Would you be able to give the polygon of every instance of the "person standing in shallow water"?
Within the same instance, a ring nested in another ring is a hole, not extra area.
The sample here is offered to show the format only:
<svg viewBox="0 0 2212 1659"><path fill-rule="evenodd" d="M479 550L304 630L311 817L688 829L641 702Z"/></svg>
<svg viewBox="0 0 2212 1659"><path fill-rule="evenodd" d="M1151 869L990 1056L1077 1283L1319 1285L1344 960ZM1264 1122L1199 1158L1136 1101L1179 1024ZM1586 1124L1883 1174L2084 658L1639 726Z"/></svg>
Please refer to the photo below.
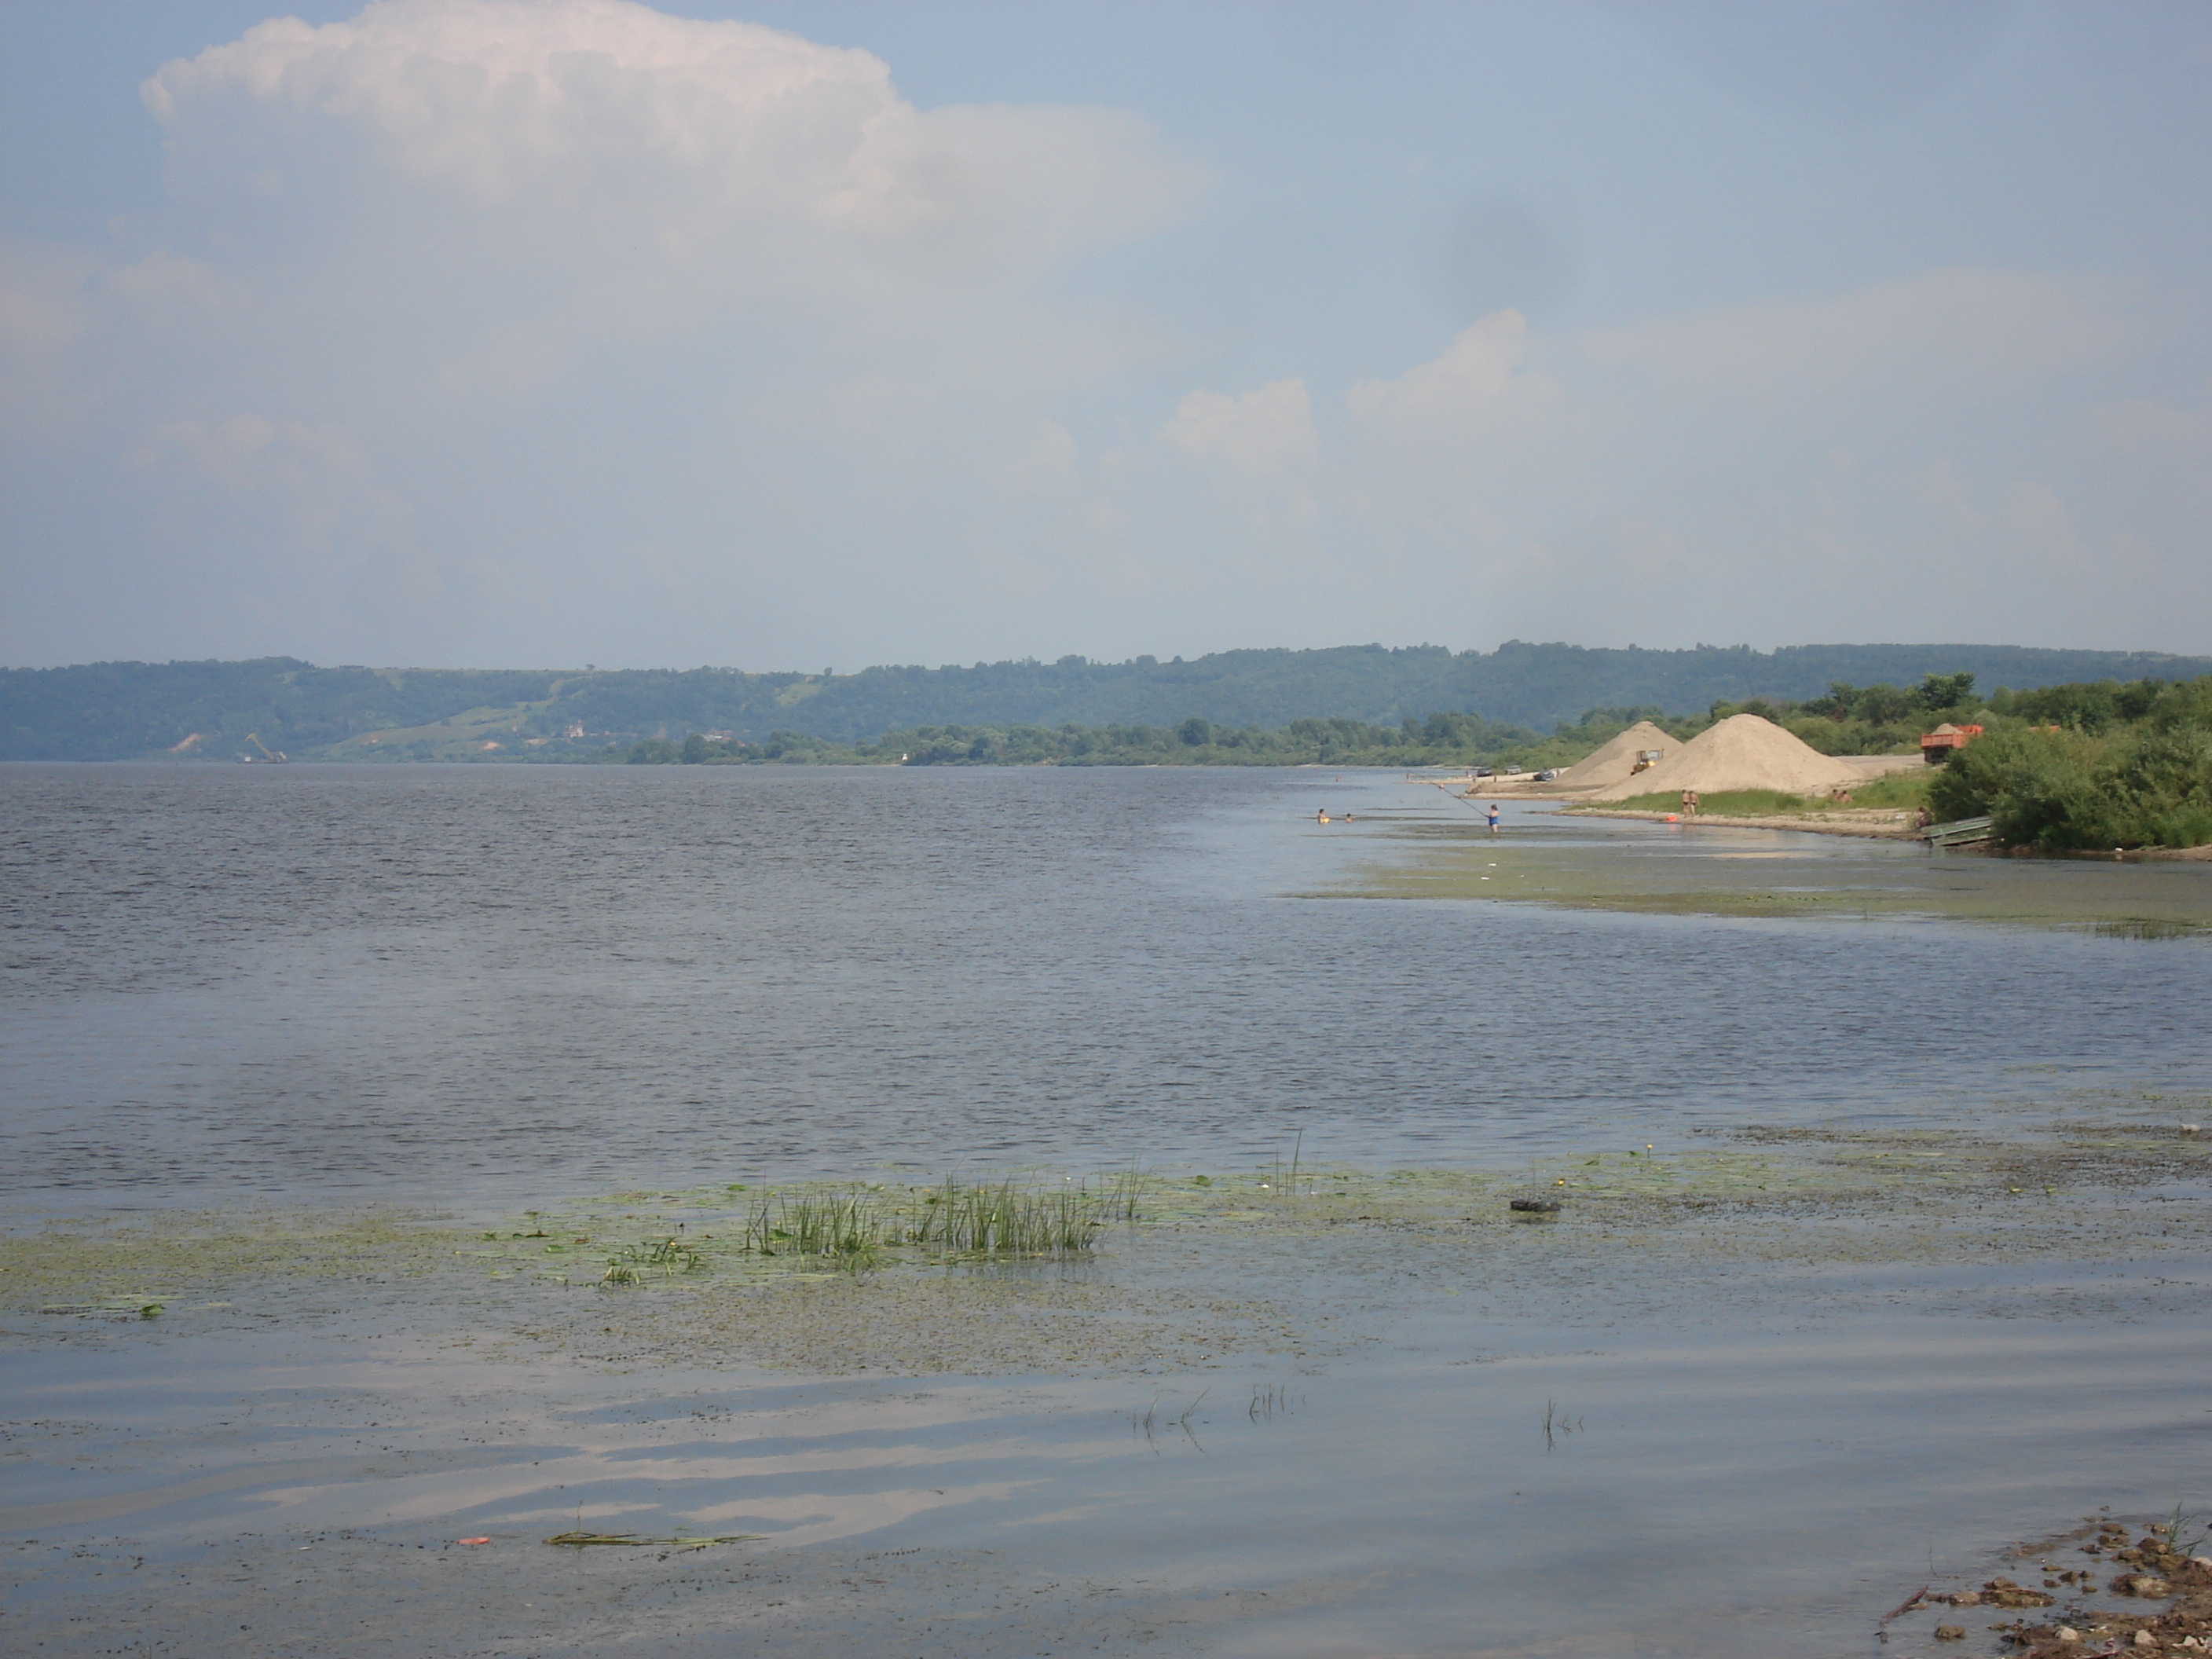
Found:
<svg viewBox="0 0 2212 1659"><path fill-rule="evenodd" d="M1500 808L1498 804L1494 803L1490 805L1487 814L1488 829L1491 834L1495 835L1500 832Z"/></svg>

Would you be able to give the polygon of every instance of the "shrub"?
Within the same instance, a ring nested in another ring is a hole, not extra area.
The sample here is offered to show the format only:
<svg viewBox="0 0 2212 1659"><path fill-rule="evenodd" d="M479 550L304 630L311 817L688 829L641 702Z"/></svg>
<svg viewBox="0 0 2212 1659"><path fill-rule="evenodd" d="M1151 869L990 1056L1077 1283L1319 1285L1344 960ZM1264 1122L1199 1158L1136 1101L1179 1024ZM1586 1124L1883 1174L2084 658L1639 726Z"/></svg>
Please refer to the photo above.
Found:
<svg viewBox="0 0 2212 1659"><path fill-rule="evenodd" d="M2039 846L2047 850L2159 845L2186 847L2212 842L2212 732L2180 726L2102 738L2081 731L2011 730L1991 732L1957 752L1930 787L1930 811L1948 821L1989 815L1996 838L2008 844Z"/></svg>

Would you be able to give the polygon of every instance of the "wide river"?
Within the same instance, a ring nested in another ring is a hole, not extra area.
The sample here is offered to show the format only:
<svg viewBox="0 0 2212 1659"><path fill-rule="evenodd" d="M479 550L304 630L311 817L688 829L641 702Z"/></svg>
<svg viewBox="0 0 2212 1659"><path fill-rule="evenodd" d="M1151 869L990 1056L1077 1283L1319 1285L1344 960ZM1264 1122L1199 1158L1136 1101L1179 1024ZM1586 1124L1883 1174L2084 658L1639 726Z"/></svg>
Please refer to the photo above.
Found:
<svg viewBox="0 0 2212 1659"><path fill-rule="evenodd" d="M1923 1113L1958 1094L2204 1078L2212 1069L2212 952L2030 929L1921 923L1759 922L1315 897L1407 823L1455 812L1437 791L1385 776L1267 770L248 767L0 767L0 1038L9 1071L0 1194L69 1207L261 1198L409 1196L479 1208L604 1187L927 1167L1249 1162L1304 1131L1309 1151L1355 1163L1495 1164L1540 1152L1680 1135L1692 1126ZM1508 835L1648 836L1649 826L1556 823L1536 807L1510 809ZM1911 848L1828 841L1838 858L1926 861Z"/></svg>
<svg viewBox="0 0 2212 1659"><path fill-rule="evenodd" d="M2004 1135L2069 1115L2173 1135L2212 1091L2212 948L2205 939L1913 915L1772 919L1359 895L1442 851L1515 874L1516 848L1688 859L1751 881L1923 882L2160 883L2160 915L2212 908L2212 870L1939 863L1910 846L1579 820L1516 804L1494 844L1462 804L1397 775L1298 770L0 766L0 1218L18 1237L82 1218L400 1204L480 1224L593 1194L811 1179L1141 1167L1170 1183L1298 1156L1329 1168L1480 1171L1762 1136ZM1212 1273L1246 1276L1293 1320L1305 1295L1359 1339L1284 1339L1267 1360L914 1378L494 1355L335 1299L309 1317L212 1310L141 1328L33 1308L7 1322L9 1452L0 1540L15 1550L12 1650L592 1654L653 1632L658 1652L1662 1655L1874 1652L1875 1620L1923 1581L1990 1571L2000 1547L2095 1510L2207 1502L2212 1413L2203 1228L2145 1219L2202 1215L2201 1178L2094 1199L2104 1254L2059 1261L2055 1231L1972 1256L1865 1249L1887 1227L1862 1207L1835 1224L1845 1267L1779 1233L1767 1256L1577 1253L1573 1233L1504 1227L1486 1268L1378 1242L1315 1253L1310 1285L1261 1250L1146 1270L1195 1297ZM740 1579L541 1546L574 1512L652 1529L765 1533ZM432 1583L424 1540L474 1573L465 1592ZM1115 1245L1081 1289L1103 1296L1135 1255Z"/></svg>

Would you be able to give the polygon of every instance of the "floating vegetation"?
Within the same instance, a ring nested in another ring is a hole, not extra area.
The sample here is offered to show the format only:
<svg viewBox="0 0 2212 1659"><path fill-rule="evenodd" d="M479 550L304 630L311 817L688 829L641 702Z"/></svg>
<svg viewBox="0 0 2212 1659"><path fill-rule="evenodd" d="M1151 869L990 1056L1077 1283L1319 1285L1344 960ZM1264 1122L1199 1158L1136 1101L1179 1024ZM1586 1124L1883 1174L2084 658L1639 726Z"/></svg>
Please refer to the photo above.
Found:
<svg viewBox="0 0 2212 1659"><path fill-rule="evenodd" d="M166 1322L230 1304L210 1300L227 1287L252 1280L270 1287L270 1301L289 1307L307 1299L326 1301L335 1283L406 1285L452 1263L468 1234L441 1227L430 1218L407 1212L239 1210L168 1212L116 1220L52 1221L33 1229L0 1233L0 1310L125 1322Z"/></svg>
<svg viewBox="0 0 2212 1659"><path fill-rule="evenodd" d="M2093 930L2098 936L2142 940L2166 940L2212 936L2212 926L2195 921L2161 918L2132 917L2100 923Z"/></svg>
<svg viewBox="0 0 2212 1659"><path fill-rule="evenodd" d="M44 1305L38 1310L43 1315L100 1318L149 1320L160 1318L166 1311L165 1304L159 1302L140 1302L125 1297L123 1301L93 1304L64 1304Z"/></svg>
<svg viewBox="0 0 2212 1659"><path fill-rule="evenodd" d="M1513 902L1645 914L1785 919L1952 919L2076 931L2130 939L2172 940L2212 937L2205 919L2212 870L2195 861L2114 864L2085 881L2081 865L2069 860L1927 855L1876 841L1808 843L1801 832L1747 830L1727 832L1728 840L1687 848L1680 831L1662 825L1590 837L1591 823L1562 822L1527 830L1508 845L1395 832L1389 862L1353 869L1339 885L1299 896Z"/></svg>
<svg viewBox="0 0 2212 1659"><path fill-rule="evenodd" d="M1590 1257L1771 1262L1820 1271L1856 1263L2020 1260L2063 1249L2082 1261L2136 1246L2112 1218L2143 1188L2160 1188L2160 1237L2197 1237L2212 1224L2203 1206L2171 1201L2212 1180L2212 1139L2200 1127L2212 1100L2192 1091L2080 1095L2064 1115L2029 1120L2001 1103L1967 1128L1797 1124L1698 1131L1664 1149L1633 1140L1495 1170L1362 1170L1307 1164L1297 1137L1246 1168L1079 1177L1043 1170L937 1181L711 1185L574 1200L495 1227L472 1217L465 1231L403 1212L207 1212L0 1232L0 1311L100 1322L110 1330L239 1328L386 1302L412 1322L563 1349L611 1364L751 1363L823 1372L1183 1371L1245 1353L1280 1366L1341 1350L1371 1310L1360 1300L1313 1318L1301 1275L1321 1261L1417 1296L1512 1295L1529 1277Z"/></svg>
<svg viewBox="0 0 2212 1659"><path fill-rule="evenodd" d="M763 1534L732 1534L691 1536L679 1534L663 1538L635 1534L612 1534L574 1530L549 1536L543 1540L547 1545L567 1547L653 1547L674 1550L701 1550L715 1546L744 1541L758 1540Z"/></svg>
<svg viewBox="0 0 2212 1659"><path fill-rule="evenodd" d="M610 1254L599 1285L627 1288L740 1262L840 1271L854 1275L897 1262L1005 1261L1073 1257L1090 1251L1110 1224L1138 1220L1146 1179L1133 1168L1094 1184L1064 1177L1058 1184L1011 1177L974 1182L951 1176L933 1187L797 1185L755 1192L733 1183L706 1194L659 1194L659 1203L724 1208L724 1216L702 1218L702 1231L661 1235ZM551 1237L542 1229L530 1233L488 1231L482 1241L504 1244ZM564 1255L571 1247L556 1242L542 1247L546 1255ZM621 1194L620 1202L653 1201L654 1194ZM726 1211L730 1198L748 1193L735 1213Z"/></svg>
<svg viewBox="0 0 2212 1659"><path fill-rule="evenodd" d="M697 1249L672 1237L625 1248L619 1255L609 1257L601 1284L629 1286L643 1284L653 1275L669 1277L694 1271L702 1265L702 1257ZM542 1233L527 1237L544 1237Z"/></svg>

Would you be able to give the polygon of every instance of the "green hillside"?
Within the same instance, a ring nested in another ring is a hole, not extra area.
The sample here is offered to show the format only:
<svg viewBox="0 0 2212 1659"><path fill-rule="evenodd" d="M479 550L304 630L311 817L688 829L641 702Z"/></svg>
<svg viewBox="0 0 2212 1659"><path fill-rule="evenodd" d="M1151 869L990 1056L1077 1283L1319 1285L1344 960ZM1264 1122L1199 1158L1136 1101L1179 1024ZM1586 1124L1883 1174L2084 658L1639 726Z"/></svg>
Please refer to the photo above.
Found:
<svg viewBox="0 0 2212 1659"><path fill-rule="evenodd" d="M1303 720L1349 720L1392 730L1441 712L1474 712L1500 724L1546 732L1595 708L1656 708L1682 716L1759 698L1795 703L1821 696L1833 682L1911 686L1929 675L1971 674L1983 688L2191 678L2212 672L2212 659L1972 645L1799 646L1766 653L1707 646L1678 652L1514 642L1488 653L1376 646L1224 652L1190 660L1094 663L1080 658L944 667L884 666L836 676L720 669L604 671L324 668L291 659L0 670L0 759L234 758L250 750L249 734L296 759L562 759L698 732L759 744L778 732L848 746L925 728L1176 727L1193 717L1231 731L1275 731Z"/></svg>

